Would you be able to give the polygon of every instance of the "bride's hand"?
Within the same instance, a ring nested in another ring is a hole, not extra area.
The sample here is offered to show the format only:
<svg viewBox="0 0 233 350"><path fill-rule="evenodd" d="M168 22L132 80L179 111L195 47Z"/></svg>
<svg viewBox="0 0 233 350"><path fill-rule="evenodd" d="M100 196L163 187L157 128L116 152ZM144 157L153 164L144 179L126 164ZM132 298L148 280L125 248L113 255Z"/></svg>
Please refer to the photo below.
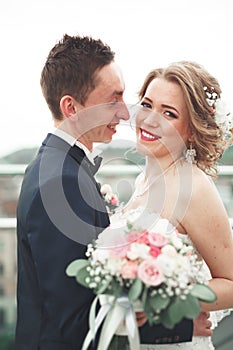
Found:
<svg viewBox="0 0 233 350"><path fill-rule="evenodd" d="M144 325L147 321L147 318L145 313L143 312L136 312L136 318L138 327L140 327Z"/></svg>
<svg viewBox="0 0 233 350"><path fill-rule="evenodd" d="M211 329L212 324L210 320L208 318L210 317L210 313L208 312L201 312L198 317L194 319L193 324L193 336L212 336L213 332Z"/></svg>

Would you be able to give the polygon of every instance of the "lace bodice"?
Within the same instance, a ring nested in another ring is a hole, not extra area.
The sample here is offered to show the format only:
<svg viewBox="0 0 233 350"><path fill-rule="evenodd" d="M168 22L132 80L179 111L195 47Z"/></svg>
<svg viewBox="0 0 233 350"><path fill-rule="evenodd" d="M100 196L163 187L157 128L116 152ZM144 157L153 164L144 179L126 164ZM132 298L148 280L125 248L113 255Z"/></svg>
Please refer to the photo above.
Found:
<svg viewBox="0 0 233 350"><path fill-rule="evenodd" d="M223 318L227 316L231 313L232 309L228 309L226 310L220 310L212 312L210 312L210 319L212 323L212 329L216 328L218 324ZM207 265L203 259L202 260L202 266L201 266L204 278L207 281L211 279L211 274L209 269ZM180 234L180 233L178 234L184 238L190 245L192 245L197 254L200 256L193 243L188 235Z"/></svg>

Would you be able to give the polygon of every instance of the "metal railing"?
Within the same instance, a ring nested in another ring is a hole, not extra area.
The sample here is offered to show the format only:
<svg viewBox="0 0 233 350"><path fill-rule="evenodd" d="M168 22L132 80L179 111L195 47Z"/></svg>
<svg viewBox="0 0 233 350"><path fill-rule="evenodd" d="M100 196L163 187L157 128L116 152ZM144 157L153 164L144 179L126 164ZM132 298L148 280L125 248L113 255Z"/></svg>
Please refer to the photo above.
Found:
<svg viewBox="0 0 233 350"><path fill-rule="evenodd" d="M135 176L135 177L139 174L142 169L139 165L115 164L110 165L104 165L99 171L97 175L101 177L114 175L115 177L120 176L118 177L131 176ZM27 164L0 164L0 176L22 175L23 177ZM16 218L0 218L0 228L12 228L16 227ZM219 166L218 168L219 172L219 176L233 176L233 166ZM229 218L232 229L233 227L233 218Z"/></svg>
<svg viewBox="0 0 233 350"><path fill-rule="evenodd" d="M107 175L111 174L118 175L137 175L141 170L143 168L137 165L117 164L113 164L111 165L104 165L98 172L98 174L103 174ZM27 166L27 164L0 164L0 176L3 175L23 175ZM219 172L219 176L229 175L233 175L233 166L231 165L227 165L225 166L219 166L218 168Z"/></svg>
<svg viewBox="0 0 233 350"><path fill-rule="evenodd" d="M0 230L3 229L15 229L16 227L16 218L0 218ZM230 224L233 231L233 218L229 218Z"/></svg>

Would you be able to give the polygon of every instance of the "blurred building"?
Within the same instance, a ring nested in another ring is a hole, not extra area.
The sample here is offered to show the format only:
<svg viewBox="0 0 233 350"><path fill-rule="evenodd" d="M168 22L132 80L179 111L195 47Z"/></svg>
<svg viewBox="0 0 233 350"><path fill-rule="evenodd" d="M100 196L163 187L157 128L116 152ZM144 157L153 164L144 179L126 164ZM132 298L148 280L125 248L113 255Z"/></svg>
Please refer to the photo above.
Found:
<svg viewBox="0 0 233 350"><path fill-rule="evenodd" d="M0 232L0 329L12 326L15 322L16 316L16 280L17 276L16 261L16 254L17 250L16 245L16 238L15 229L9 228L3 228Z"/></svg>

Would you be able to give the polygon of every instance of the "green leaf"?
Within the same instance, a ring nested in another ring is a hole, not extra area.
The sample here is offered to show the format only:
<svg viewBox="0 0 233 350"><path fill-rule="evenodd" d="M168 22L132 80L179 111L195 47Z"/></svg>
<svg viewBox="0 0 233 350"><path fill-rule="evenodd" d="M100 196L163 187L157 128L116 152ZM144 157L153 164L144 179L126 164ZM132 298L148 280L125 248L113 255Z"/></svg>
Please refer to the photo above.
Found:
<svg viewBox="0 0 233 350"><path fill-rule="evenodd" d="M142 286L143 288L142 281L139 279L135 279L135 280L131 286L129 290L128 296L131 302L136 301L139 297L142 291Z"/></svg>
<svg viewBox="0 0 233 350"><path fill-rule="evenodd" d="M85 267L89 265L89 264L88 260L84 259L78 259L71 262L66 269L66 274L71 277L73 277L77 275L77 272L85 266Z"/></svg>
<svg viewBox="0 0 233 350"><path fill-rule="evenodd" d="M128 340L128 336L122 336L114 335L111 341L111 342L108 347L108 350L127 349L129 344Z"/></svg>
<svg viewBox="0 0 233 350"><path fill-rule="evenodd" d="M108 291L108 294L115 295L116 297L116 298L123 294L124 294L123 291L123 287L114 279L112 279L111 282L110 287Z"/></svg>
<svg viewBox="0 0 233 350"><path fill-rule="evenodd" d="M109 284L113 281L109 280L106 284L100 284L99 288L96 288L95 290L96 294L103 294L109 286Z"/></svg>
<svg viewBox="0 0 233 350"><path fill-rule="evenodd" d="M156 324L154 321L154 317L153 313L148 313L150 312L146 313L149 325L152 326Z"/></svg>
<svg viewBox="0 0 233 350"><path fill-rule="evenodd" d="M180 322L185 315L186 317L186 303L182 300L178 298L176 298L171 304L168 309L168 313L171 320L174 324L176 324Z"/></svg>
<svg viewBox="0 0 233 350"><path fill-rule="evenodd" d="M147 297L148 290L147 286L144 286L142 296L142 301L141 299L143 306L145 304Z"/></svg>
<svg viewBox="0 0 233 350"><path fill-rule="evenodd" d="M165 328L170 329L174 328L175 325L171 318L169 313L168 310L168 309L164 310L160 315L160 320L162 324Z"/></svg>
<svg viewBox="0 0 233 350"><path fill-rule="evenodd" d="M76 275L76 278L77 282L84 286L89 288L89 283L86 282L86 278L89 277L89 274L86 268L86 266L82 267L84 268L80 268Z"/></svg>
<svg viewBox="0 0 233 350"><path fill-rule="evenodd" d="M184 315L186 318L193 319L198 316L198 315L200 312L200 304L197 298L196 298L189 294L185 300L182 300L183 304L183 309L185 310L185 314Z"/></svg>
<svg viewBox="0 0 233 350"><path fill-rule="evenodd" d="M156 310L161 310L166 308L170 301L170 299L168 297L164 298L162 298L162 296L158 294L154 296L149 299L150 304L153 309Z"/></svg>
<svg viewBox="0 0 233 350"><path fill-rule="evenodd" d="M150 298L148 296L148 287L144 285L143 288L144 286L141 299L141 301L143 309L146 314L148 318L148 320L151 318L149 317L153 315L150 304L149 300Z"/></svg>
<svg viewBox="0 0 233 350"><path fill-rule="evenodd" d="M201 284L196 284L191 291L190 294L195 297L202 301L209 303L216 301L217 297L215 293L213 292L211 288L210 289L207 285Z"/></svg>
<svg viewBox="0 0 233 350"><path fill-rule="evenodd" d="M126 226L127 224L127 228L129 232L133 229L133 224L131 222L127 221Z"/></svg>
<svg viewBox="0 0 233 350"><path fill-rule="evenodd" d="M184 300L177 297L171 304L167 310L168 318L170 323L176 324L180 322L184 317L191 319L193 319L198 316L198 315L200 311L200 305L198 299L190 295L189 294L185 300Z"/></svg>

